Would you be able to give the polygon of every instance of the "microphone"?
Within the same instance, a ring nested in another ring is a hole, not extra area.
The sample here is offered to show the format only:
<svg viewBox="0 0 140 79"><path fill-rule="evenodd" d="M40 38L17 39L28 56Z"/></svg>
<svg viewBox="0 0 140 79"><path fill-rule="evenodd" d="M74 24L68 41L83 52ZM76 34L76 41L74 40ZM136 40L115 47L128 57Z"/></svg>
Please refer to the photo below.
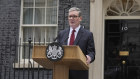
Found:
<svg viewBox="0 0 140 79"><path fill-rule="evenodd" d="M69 37L66 37L62 43L64 45L65 45L65 41L66 43L67 41ZM52 41L54 42L58 42L58 39L57 41L58 37L58 36ZM59 42L60 44L60 41ZM68 44L66 44L66 45L67 45Z"/></svg>
<svg viewBox="0 0 140 79"><path fill-rule="evenodd" d="M57 42L58 36L53 40L53 42Z"/></svg>
<svg viewBox="0 0 140 79"><path fill-rule="evenodd" d="M85 26L82 27L85 28Z"/></svg>

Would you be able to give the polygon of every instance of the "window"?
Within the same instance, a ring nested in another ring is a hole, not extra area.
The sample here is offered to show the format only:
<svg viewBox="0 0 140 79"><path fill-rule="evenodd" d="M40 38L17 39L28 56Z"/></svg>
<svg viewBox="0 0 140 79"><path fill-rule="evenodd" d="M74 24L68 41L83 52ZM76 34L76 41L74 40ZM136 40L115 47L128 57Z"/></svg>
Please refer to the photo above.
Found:
<svg viewBox="0 0 140 79"><path fill-rule="evenodd" d="M112 0L108 3L110 3L106 11L106 16L139 16L140 14L140 1L138 0Z"/></svg>
<svg viewBox="0 0 140 79"><path fill-rule="evenodd" d="M32 41L31 43L32 45L37 44L46 45L51 42L52 42L54 38L55 38L57 34L58 22L58 0L22 0L21 11L21 21L20 25L21 27L20 32L21 44L24 45L28 45L28 40L30 37ZM32 48L30 54L29 56L29 48L30 47L24 46L26 47L21 47L20 52L23 54L20 54L20 61L23 61L23 59L25 60L29 58L30 55L30 59L31 58Z"/></svg>

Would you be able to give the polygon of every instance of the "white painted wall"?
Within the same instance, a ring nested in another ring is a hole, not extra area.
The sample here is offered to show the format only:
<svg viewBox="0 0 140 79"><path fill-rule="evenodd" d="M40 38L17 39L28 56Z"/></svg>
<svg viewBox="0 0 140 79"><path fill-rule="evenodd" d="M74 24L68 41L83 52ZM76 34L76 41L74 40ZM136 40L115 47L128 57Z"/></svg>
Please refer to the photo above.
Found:
<svg viewBox="0 0 140 79"><path fill-rule="evenodd" d="M104 75L103 71L104 73L103 69L104 70L103 66L104 68L104 19L103 12L104 14L103 10L103 6L102 8L103 5L103 1L101 0L95 0L95 2L94 2L91 0L90 5L90 31L93 32L95 45L96 53L95 60L90 66L89 75L89 79L103 79L103 73Z"/></svg>

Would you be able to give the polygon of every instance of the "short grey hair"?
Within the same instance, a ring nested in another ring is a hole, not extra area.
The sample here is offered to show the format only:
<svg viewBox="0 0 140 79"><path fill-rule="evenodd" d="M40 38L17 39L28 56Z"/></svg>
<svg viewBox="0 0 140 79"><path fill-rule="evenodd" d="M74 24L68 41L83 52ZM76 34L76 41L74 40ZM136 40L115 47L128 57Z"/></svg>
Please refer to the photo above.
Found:
<svg viewBox="0 0 140 79"><path fill-rule="evenodd" d="M73 7L69 9L69 12L74 11L78 11L79 13L79 17L82 16L81 10L80 9L76 7Z"/></svg>

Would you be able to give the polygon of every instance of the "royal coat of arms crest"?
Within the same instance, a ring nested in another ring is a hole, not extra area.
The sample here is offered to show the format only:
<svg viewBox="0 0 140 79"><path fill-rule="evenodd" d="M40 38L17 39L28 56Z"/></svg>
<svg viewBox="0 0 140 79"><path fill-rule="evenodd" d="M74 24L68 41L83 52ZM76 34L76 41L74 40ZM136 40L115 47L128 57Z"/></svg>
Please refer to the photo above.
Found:
<svg viewBox="0 0 140 79"><path fill-rule="evenodd" d="M58 44L60 43L54 42L50 44L49 44L46 50L46 55L49 60L53 61L57 61L61 59L62 59L62 58L64 55L64 50L62 46L63 45Z"/></svg>

